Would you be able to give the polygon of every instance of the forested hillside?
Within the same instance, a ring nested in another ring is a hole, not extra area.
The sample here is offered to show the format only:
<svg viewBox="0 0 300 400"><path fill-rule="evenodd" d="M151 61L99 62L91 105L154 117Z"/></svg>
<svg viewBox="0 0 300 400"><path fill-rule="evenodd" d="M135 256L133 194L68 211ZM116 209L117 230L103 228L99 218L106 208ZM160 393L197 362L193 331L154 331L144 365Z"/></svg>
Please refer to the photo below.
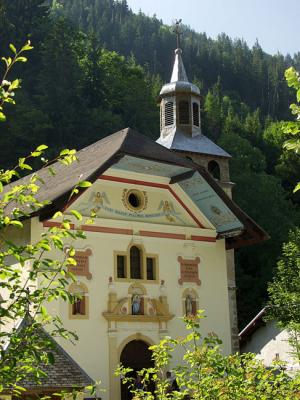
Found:
<svg viewBox="0 0 300 400"><path fill-rule="evenodd" d="M0 154L2 167L12 165L18 156L25 155L38 144L47 143L54 153L65 147L80 148L128 125L155 139L159 134L159 110L155 101L161 86L170 77L176 39L169 28L155 17L149 18L142 13L134 14L128 7L126 1L99 0L28 0L0 0L0 55L8 54L8 44L13 43L19 47L29 38L35 48L29 55L29 62L14 74L23 77L23 88L17 95L17 106L7 110L8 121L1 125ZM284 69L293 64L300 70L300 53L292 57L279 54L271 56L265 53L258 43L251 49L241 40L232 40L224 34L214 40L185 26L182 44L184 61L189 78L201 87L203 132L217 142L233 156L231 163L231 178L236 184L234 191L234 200L271 235L272 239L261 245L237 251L237 270L239 313L241 328L259 310L266 300L266 284L271 278L283 241L287 239L288 231L300 222L299 198L292 194L292 189L300 175L299 156L282 151L283 138L280 129L280 121L290 119L289 104L294 100L284 80Z"/></svg>

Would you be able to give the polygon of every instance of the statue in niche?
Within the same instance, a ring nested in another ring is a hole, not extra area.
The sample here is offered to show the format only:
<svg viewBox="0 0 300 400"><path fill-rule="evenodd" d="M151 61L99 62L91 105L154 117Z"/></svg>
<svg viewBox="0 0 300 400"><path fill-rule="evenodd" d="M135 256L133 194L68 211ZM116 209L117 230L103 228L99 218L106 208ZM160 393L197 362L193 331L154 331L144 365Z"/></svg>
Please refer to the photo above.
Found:
<svg viewBox="0 0 300 400"><path fill-rule="evenodd" d="M188 316L195 314L193 312L193 300L191 296L189 295L187 295L185 300L185 304L186 314Z"/></svg>
<svg viewBox="0 0 300 400"><path fill-rule="evenodd" d="M141 312L141 296L137 294L134 294L132 298L132 315L139 315Z"/></svg>

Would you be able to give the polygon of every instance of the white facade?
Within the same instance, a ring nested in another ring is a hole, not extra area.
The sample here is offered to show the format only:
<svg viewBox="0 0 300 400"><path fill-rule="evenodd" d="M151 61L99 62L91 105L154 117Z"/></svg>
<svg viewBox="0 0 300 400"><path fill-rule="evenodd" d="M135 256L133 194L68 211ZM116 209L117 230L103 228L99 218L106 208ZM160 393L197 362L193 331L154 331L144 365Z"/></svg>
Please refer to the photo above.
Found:
<svg viewBox="0 0 300 400"><path fill-rule="evenodd" d="M216 240L216 230L178 186L171 190L181 198L186 210L167 189L155 187L166 184L166 179L134 173L110 170L103 176L114 176L113 180L99 180L72 204L71 208L80 210L87 213L94 205L95 193L105 193L111 210L127 211L121 200L124 188L138 190L147 194L147 207L144 212L153 215L162 201L168 201L173 207L174 221L164 214L146 222L133 217L108 217L109 212L101 209L95 223L86 229L86 240L77 240L75 246L78 251L90 250L89 265L90 278L78 275L78 283L83 283L87 289L88 307L86 318L74 318L70 313L70 305L62 301L49 305L50 313L60 315L66 328L76 332L80 338L75 346L68 342L59 342L77 363L96 381L101 380L103 387L107 390L101 397L106 400L118 400L120 396L120 381L112 375L120 360L121 351L130 340L142 340L149 345L156 343L166 335L177 337L186 333L181 317L185 314L185 299L187 291L193 294L198 308L204 309L207 316L202 322L202 331L204 335L213 331L222 339L225 353L231 353L231 338L229 308L225 240ZM155 280L151 281L143 279L120 279L116 276L115 253L126 253L131 245L136 245L146 253L155 256L157 261ZM179 282L181 275L179 257L185 260L199 260L198 277L201 282ZM144 291L143 297L148 306L141 315L131 315L130 302L132 298L132 289L136 284L141 285ZM53 221L40 222L36 219L32 219L32 240L38 239L43 230L48 228ZM119 304L124 306L113 316L107 317L111 301L117 310ZM165 316L156 306L160 300L167 304ZM202 224L202 228L196 225L187 210ZM131 184L131 180L142 183ZM174 359L174 363L182 361ZM119 177L123 182L118 182Z"/></svg>

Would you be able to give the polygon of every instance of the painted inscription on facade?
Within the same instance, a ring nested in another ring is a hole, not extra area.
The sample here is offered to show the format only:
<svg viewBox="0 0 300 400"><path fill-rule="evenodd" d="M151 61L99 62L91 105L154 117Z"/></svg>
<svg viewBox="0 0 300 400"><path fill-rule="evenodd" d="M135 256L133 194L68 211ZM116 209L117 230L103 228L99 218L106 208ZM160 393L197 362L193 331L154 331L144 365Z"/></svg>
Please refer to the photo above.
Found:
<svg viewBox="0 0 300 400"><path fill-rule="evenodd" d="M200 262L200 258L198 257L193 260L189 259L184 259L180 256L179 255L178 260L180 264L180 277L178 281L178 282L181 286L184 282L192 282L198 284L196 285L200 285L201 283L198 272L198 266Z"/></svg>
<svg viewBox="0 0 300 400"><path fill-rule="evenodd" d="M179 184L184 191L188 194L205 215L213 224L217 229L220 234L224 231L238 229L242 229L243 227L241 223L230 209L225 204L220 197L200 175L199 173L195 173L192 177L181 182Z"/></svg>
<svg viewBox="0 0 300 400"><path fill-rule="evenodd" d="M77 264L78 265L70 265L69 267L69 271L73 273L74 275L79 276L85 276L89 281L92 277L92 275L89 270L89 258L92 254L92 251L89 249L88 249L80 251L76 251L74 258L76 260Z"/></svg>

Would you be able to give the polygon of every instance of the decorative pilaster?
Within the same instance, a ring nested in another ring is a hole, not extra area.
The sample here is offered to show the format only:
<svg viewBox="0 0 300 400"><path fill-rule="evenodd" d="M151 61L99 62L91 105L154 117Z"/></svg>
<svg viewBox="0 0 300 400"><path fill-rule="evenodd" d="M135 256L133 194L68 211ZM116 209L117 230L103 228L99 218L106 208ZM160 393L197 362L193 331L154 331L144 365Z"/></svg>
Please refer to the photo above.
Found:
<svg viewBox="0 0 300 400"><path fill-rule="evenodd" d="M228 293L229 308L230 318L231 342L232 352L234 353L239 351L238 327L237 311L236 292L235 269L234 254L234 250L227 250L226 254L227 264L227 271Z"/></svg>
<svg viewBox="0 0 300 400"><path fill-rule="evenodd" d="M110 388L109 396L110 400L116 400L121 398L120 387L120 378L116 377L114 373L118 365L119 361L117 349L117 339L115 335L111 334L110 333L108 337L109 349L109 390Z"/></svg>

